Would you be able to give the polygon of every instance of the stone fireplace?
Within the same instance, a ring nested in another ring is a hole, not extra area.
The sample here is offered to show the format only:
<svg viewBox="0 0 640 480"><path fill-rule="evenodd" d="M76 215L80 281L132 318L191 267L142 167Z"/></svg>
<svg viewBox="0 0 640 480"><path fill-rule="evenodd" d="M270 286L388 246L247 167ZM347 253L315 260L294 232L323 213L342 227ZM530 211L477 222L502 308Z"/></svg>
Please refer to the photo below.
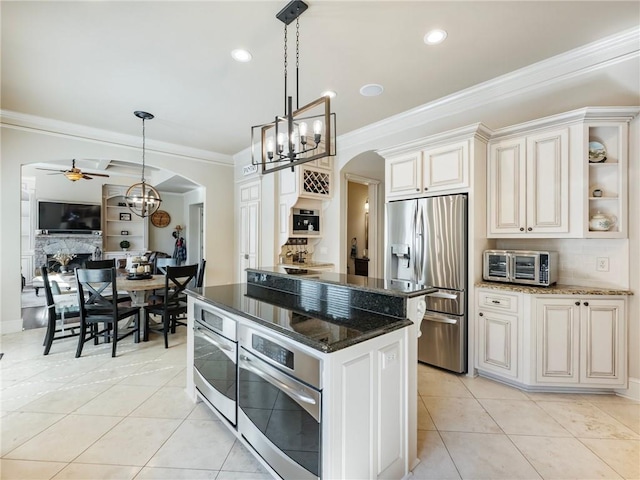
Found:
<svg viewBox="0 0 640 480"><path fill-rule="evenodd" d="M91 234L57 234L44 235L40 234L35 236L34 262L37 270L43 265L47 265L49 269L57 270L58 265L51 257L59 252L74 254L77 256L70 263L71 267L82 265L86 259L98 260L102 258L102 236Z"/></svg>

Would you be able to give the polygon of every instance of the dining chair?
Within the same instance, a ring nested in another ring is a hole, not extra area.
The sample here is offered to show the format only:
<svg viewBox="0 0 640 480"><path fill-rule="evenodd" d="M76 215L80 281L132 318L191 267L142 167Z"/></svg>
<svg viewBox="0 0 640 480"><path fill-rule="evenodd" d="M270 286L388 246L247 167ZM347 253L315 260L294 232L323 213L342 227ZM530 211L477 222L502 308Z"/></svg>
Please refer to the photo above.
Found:
<svg viewBox="0 0 640 480"><path fill-rule="evenodd" d="M124 338L133 334L135 343L139 343L140 331L140 309L136 307L130 307L122 306L109 295L102 295L106 291L117 291L116 279L117 275L115 267L102 269L76 269L77 292L80 316L80 335L76 354L76 358L81 356L84 344L92 338L97 346L99 337L105 336L112 344L112 357L116 356L117 343ZM134 316L133 328L121 335L118 332L118 321ZM104 324L104 328L99 330L98 324ZM90 336L86 337L89 329Z"/></svg>
<svg viewBox="0 0 640 480"><path fill-rule="evenodd" d="M173 258L157 258L156 261L155 266L156 270L156 274L165 274L166 272L166 267L169 266L178 266L177 259Z"/></svg>
<svg viewBox="0 0 640 480"><path fill-rule="evenodd" d="M162 329L164 337L165 348L168 348L168 332L175 333L177 325L185 325L187 324L179 320L179 316L186 314L187 308L187 301L184 292L185 289L197 274L198 268L197 264L182 266L167 266L163 294L164 300L159 303L151 304L144 307L145 315L144 341L148 341L148 334L150 327L150 315L154 314L162 317Z"/></svg>
<svg viewBox="0 0 640 480"><path fill-rule="evenodd" d="M112 268L116 267L116 259L105 259L103 260L89 260L85 262L85 268L90 269L97 269ZM128 294L119 292L117 296L117 300L119 303L126 302L131 302L131 296Z"/></svg>
<svg viewBox="0 0 640 480"><path fill-rule="evenodd" d="M56 282L49 280L47 267L43 265L41 268L41 275L43 279L43 287L45 292L47 323L47 327L43 344L45 348L44 355L48 355L54 341L74 337L80 334L75 330L79 328L79 310L76 298L72 293L62 294Z"/></svg>
<svg viewBox="0 0 640 480"><path fill-rule="evenodd" d="M85 263L85 268L92 269L98 269L111 268L116 266L115 259L104 259L102 260L87 260Z"/></svg>

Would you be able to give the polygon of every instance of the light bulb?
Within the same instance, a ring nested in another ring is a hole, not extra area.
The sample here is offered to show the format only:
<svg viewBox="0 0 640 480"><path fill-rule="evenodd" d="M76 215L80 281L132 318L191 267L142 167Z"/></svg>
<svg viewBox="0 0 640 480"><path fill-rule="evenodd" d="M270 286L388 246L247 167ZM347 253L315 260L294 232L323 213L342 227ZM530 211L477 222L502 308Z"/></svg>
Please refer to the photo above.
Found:
<svg viewBox="0 0 640 480"><path fill-rule="evenodd" d="M280 132L277 136L277 142L279 146L283 146L284 144L285 138L284 133Z"/></svg>
<svg viewBox="0 0 640 480"><path fill-rule="evenodd" d="M267 153L273 153L274 149L274 142L273 137L268 137L266 141L266 149Z"/></svg>
<svg viewBox="0 0 640 480"><path fill-rule="evenodd" d="M315 120L313 124L314 135L315 134L317 135L322 133L323 124L321 120Z"/></svg>
<svg viewBox="0 0 640 480"><path fill-rule="evenodd" d="M307 135L308 126L306 122L301 122L299 125L299 132L301 137L303 137Z"/></svg>

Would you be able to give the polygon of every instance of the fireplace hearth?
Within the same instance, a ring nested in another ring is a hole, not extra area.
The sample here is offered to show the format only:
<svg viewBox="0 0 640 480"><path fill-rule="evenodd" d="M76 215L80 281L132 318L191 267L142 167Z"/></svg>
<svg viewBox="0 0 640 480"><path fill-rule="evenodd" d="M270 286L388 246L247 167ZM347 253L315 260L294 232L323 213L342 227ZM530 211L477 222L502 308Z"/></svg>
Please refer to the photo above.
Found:
<svg viewBox="0 0 640 480"><path fill-rule="evenodd" d="M38 234L35 239L34 260L34 265L38 270L42 265L46 265L50 271L59 271L60 265L51 257L59 252L74 254L77 256L71 262L71 270L76 267L83 265L87 259L93 259L97 260L102 258L102 243L103 237L100 235L84 235L78 234L58 235L54 234L48 235L42 234Z"/></svg>
<svg viewBox="0 0 640 480"><path fill-rule="evenodd" d="M72 272L76 267L84 268L86 260L91 260L93 256L92 254L76 254L76 257L74 258L65 266L67 271ZM51 254L47 254L46 263L47 267L50 272L61 272L62 265L61 265L55 260Z"/></svg>

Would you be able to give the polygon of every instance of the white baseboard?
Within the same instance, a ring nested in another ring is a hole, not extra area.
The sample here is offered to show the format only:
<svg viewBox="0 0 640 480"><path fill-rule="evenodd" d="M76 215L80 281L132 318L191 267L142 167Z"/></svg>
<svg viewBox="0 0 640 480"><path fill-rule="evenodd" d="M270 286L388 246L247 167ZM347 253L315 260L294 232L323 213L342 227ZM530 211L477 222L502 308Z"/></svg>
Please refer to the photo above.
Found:
<svg viewBox="0 0 640 480"><path fill-rule="evenodd" d="M23 329L23 322L22 318L19 318L14 320L0 321L0 334L2 335L12 333L21 332Z"/></svg>
<svg viewBox="0 0 640 480"><path fill-rule="evenodd" d="M628 388L623 390L615 390L616 394L636 401L640 401L640 379L636 378L631 378L630 376Z"/></svg>

